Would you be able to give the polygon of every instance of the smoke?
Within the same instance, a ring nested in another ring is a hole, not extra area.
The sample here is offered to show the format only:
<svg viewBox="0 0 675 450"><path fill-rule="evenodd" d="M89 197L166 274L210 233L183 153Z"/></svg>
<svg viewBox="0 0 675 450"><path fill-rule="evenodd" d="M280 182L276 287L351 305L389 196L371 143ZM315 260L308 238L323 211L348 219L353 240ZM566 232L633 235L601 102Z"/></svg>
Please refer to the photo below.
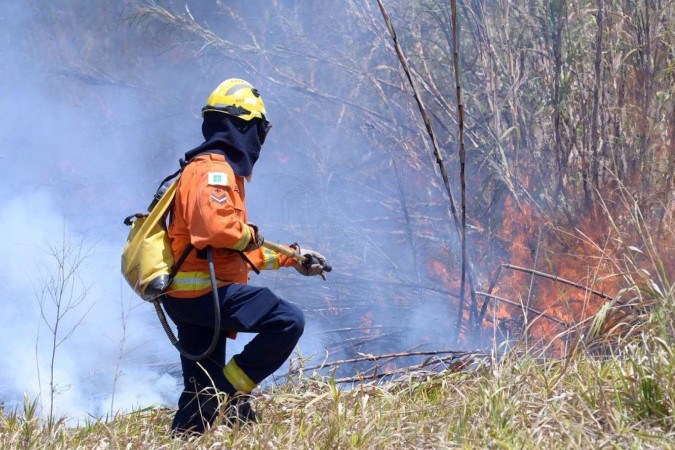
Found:
<svg viewBox="0 0 675 450"><path fill-rule="evenodd" d="M43 16L51 11L20 2L3 5L2 54L7 55L0 94L2 146L0 156L0 232L3 238L0 242L2 282L0 286L0 338L4 344L0 365L0 400L8 406L39 397L44 412L48 411L53 381L55 411L72 419L170 402L177 393L176 379L150 365L171 348L147 309L143 311L119 275L119 256L125 232L120 220L136 206L128 202L138 191L138 184L153 185L154 178L141 178L145 165L136 154L165 123L148 127L149 113L140 106L145 102L144 91L110 81L86 83L87 69L65 56L69 50L61 47L59 56L51 53L64 36L56 35L50 42L42 37L50 33ZM67 281L59 279L59 264L74 276ZM63 296L49 294L59 287L66 288Z"/></svg>
<svg viewBox="0 0 675 450"><path fill-rule="evenodd" d="M190 4L197 20L209 17L209 25L236 44L257 32L262 49L242 56L249 64L207 50L194 56L195 43L170 40L165 29L126 23L129 8L125 3L73 1L62 8L39 2L10 1L0 11L0 46L5 62L0 85L1 133L0 162L0 274L0 339L4 344L0 363L0 401L12 406L37 396L48 409L52 346L50 330L57 310L49 298L40 306L41 295L59 264L49 248L82 253L70 299L84 299L61 319L58 337L68 337L57 347L53 366L56 412L77 419L152 405L173 405L181 388L177 372L178 355L167 340L150 306L134 296L119 274L120 253L128 230L121 224L124 217L145 208L158 182L177 167L177 160L187 150L201 142L199 109L208 92L226 77L242 76L260 88L274 125L247 190L249 213L269 240L285 243L297 242L327 254L335 268L327 283L301 277L292 270L261 274L252 283L271 287L282 297L299 304L308 316L308 327L298 347L302 356L347 355L368 352L444 347L454 315L444 286L427 262L448 256L448 228L441 192L426 182L431 175L412 166L396 143L402 141L424 148L415 135L415 125L403 121L401 111L375 102L379 95L364 92L357 96L350 76L335 72L350 55L331 53L330 70L314 57L351 44L366 55L379 39L368 33L348 35L326 32L333 25L310 6L305 13L290 5L231 7L248 20L239 21L213 13L217 5ZM311 95L305 87L311 81L331 98L343 98L391 113L400 126L398 137L361 119L344 104ZM278 67L293 67L299 81L273 82ZM235 342L228 341L228 354L239 352L251 336L241 335ZM306 44L308 55L296 55L288 50ZM287 29L275 25L281 13L288 15ZM401 209L404 202L412 212L407 221ZM434 230L434 236L424 235L420 227ZM251 26L246 34L233 24Z"/></svg>

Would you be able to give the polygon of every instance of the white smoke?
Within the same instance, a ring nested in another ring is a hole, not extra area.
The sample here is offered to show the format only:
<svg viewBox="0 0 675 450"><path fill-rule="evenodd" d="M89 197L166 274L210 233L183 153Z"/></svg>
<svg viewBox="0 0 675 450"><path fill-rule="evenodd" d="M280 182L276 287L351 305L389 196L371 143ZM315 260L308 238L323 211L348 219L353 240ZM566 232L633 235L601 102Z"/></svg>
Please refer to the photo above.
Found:
<svg viewBox="0 0 675 450"><path fill-rule="evenodd" d="M129 289L120 285L119 268L119 246L104 242L95 242L89 237L73 232L48 191L42 190L13 196L3 190L0 194L4 206L0 212L0 253L7 257L0 259L0 272L5 280L0 287L0 305L2 321L0 325L0 340L5 343L0 364L1 381L0 397L10 405L21 402L23 397L41 399L44 412L50 406L50 373L54 333L49 329L56 330L57 345L54 362L54 402L56 411L72 418L82 418L84 414L103 415L111 411L168 402L176 395L176 379L147 366L162 348L166 349L169 343L155 338L161 331L151 321L150 311L127 311L123 322L121 313L137 300L130 297ZM51 255L50 247L59 252L82 252L82 263L75 272L71 283L61 283L53 277L61 260L67 273L80 258L66 256L58 259ZM42 287L67 287L61 300L61 316L57 322L57 311L51 295L42 296ZM70 303L74 307L68 311L64 308Z"/></svg>
<svg viewBox="0 0 675 450"><path fill-rule="evenodd" d="M57 349L54 367L55 412L77 419L162 404L175 405L182 381L174 375L178 357L159 325L152 307L135 297L120 275L120 254L128 229L121 224L125 216L144 209L161 178L177 169L177 158L201 140L199 109L209 90L225 78L241 75L261 87L273 127L246 193L249 213L269 240L290 244L294 241L328 254L335 268L327 283L302 277L290 269L253 278L253 284L270 286L279 296L297 303L308 313L307 327L298 347L303 356L324 356L324 349L360 332L358 319L368 311L375 325L407 330L386 341L373 340L369 350L404 350L448 333L446 296L426 290L418 300L416 283L441 284L425 278L425 266L414 267L411 246L407 239L391 154L371 150L360 130L373 130L371 125L347 128L341 124L345 105L320 101L291 87L281 87L231 61L170 54L171 42L157 51L150 36L141 36L123 21L125 2L67 1L66 11L57 15L52 4L8 0L0 12L0 46L4 66L0 76L0 250L0 403L19 405L24 398L42 400L43 411L49 407L51 349L50 332L42 316L38 298L56 265L48 247L80 249L87 255L78 270L74 299L85 293L84 300L61 320L60 337L78 325ZM327 69L326 75L316 80L328 92L349 98L354 87L349 74L338 78ZM325 39L341 39L308 20L304 37L320 47ZM54 32L52 17L83 17L76 33ZM194 2L193 15L203 14L215 26L228 16L211 14L215 5ZM407 191L409 207L429 204L427 191ZM252 336L241 334L236 341L228 341L228 356L239 351ZM355 333L344 335L322 333L321 328L354 328ZM294 45L295 36L287 35L268 45ZM307 110L308 101L314 110L329 111L315 117L293 112ZM42 306L48 322L55 312L49 299ZM311 58L289 65L302 74L302 64L318 64ZM244 38L234 28L216 28L233 38ZM257 57L285 56L285 52L272 52ZM428 226L426 209L417 212ZM400 169L411 183L413 172ZM104 9L106 24L96 22ZM336 41L326 51L343 46ZM431 250L441 253L434 240Z"/></svg>

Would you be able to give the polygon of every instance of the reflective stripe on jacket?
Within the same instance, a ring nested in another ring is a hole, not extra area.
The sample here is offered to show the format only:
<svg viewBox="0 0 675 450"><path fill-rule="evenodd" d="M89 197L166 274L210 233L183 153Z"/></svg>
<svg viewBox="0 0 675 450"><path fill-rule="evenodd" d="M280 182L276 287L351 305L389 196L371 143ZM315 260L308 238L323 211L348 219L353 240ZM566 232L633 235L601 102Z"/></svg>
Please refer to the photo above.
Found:
<svg viewBox="0 0 675 450"><path fill-rule="evenodd" d="M244 178L235 175L231 167L221 154L206 154L194 158L184 169L178 184L168 231L176 261L190 242L199 250L212 245L215 270L219 286L232 283L246 284L248 280L248 265L237 251L244 249L255 236L255 230L247 225L244 184ZM211 287L207 261L204 253L193 250L184 261L167 293L174 297L197 297L210 291ZM295 265L293 259L265 248L258 248L245 254L258 269L276 269Z"/></svg>

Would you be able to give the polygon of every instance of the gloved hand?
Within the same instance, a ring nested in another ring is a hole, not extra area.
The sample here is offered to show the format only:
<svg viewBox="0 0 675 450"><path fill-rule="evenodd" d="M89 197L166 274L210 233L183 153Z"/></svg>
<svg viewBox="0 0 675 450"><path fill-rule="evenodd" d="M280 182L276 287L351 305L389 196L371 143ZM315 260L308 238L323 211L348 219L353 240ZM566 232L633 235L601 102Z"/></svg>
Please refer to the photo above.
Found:
<svg viewBox="0 0 675 450"><path fill-rule="evenodd" d="M297 253L305 258L305 261L310 261L303 263L298 262L293 266L300 274L307 276L314 276L319 275L325 279L323 273L324 269L324 265L326 262L326 257L320 253L309 249L303 249L296 244L291 247L296 249Z"/></svg>
<svg viewBox="0 0 675 450"><path fill-rule="evenodd" d="M243 252L248 252L256 249L262 246L264 242L264 236L259 232L258 228L255 224L249 223L247 225L253 229L255 236L250 240L248 244L243 250Z"/></svg>

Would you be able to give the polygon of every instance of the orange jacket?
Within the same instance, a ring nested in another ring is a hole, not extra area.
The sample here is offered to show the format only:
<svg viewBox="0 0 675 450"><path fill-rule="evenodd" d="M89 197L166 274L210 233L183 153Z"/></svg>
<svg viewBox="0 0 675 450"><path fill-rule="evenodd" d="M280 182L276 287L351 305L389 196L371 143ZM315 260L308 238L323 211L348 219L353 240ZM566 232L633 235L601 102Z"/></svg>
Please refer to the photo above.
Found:
<svg viewBox="0 0 675 450"><path fill-rule="evenodd" d="M203 250L208 246L212 246L215 271L219 286L234 283L247 284L249 266L237 251L243 250L255 236L253 228L248 225L245 201L244 177L236 176L224 156L217 154L205 154L196 157L185 167L179 180L168 231L176 261L191 242L197 250ZM189 298L203 295L211 290L210 277L205 253L192 250L182 264L167 293L173 297ZM291 258L262 247L245 254L258 269L274 269L293 266L296 262Z"/></svg>

